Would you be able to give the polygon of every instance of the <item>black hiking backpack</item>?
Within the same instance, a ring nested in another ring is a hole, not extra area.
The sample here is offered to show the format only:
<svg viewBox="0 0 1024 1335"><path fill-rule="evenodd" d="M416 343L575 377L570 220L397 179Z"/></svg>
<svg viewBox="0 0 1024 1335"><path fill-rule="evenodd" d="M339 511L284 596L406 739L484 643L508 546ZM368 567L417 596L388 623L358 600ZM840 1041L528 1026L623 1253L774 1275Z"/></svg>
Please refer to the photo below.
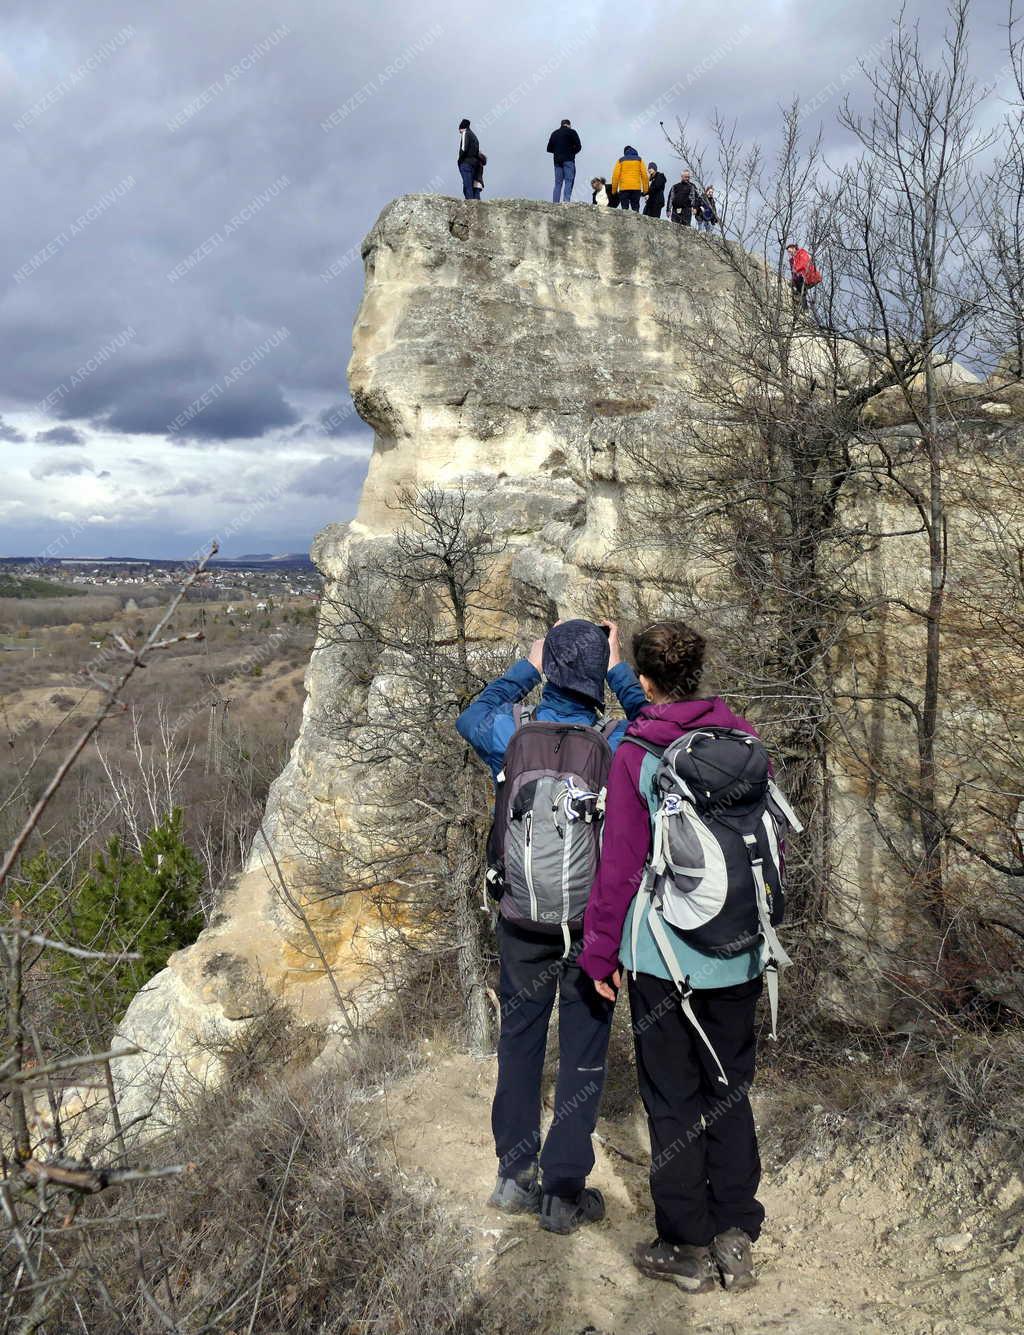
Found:
<svg viewBox="0 0 1024 1335"><path fill-rule="evenodd" d="M607 780L612 757L608 736L617 724L589 725L554 721L532 721L528 710L516 708L516 729L505 754L504 767L497 777L495 811L488 847L488 887L505 919L537 930L563 933L568 948L570 928L580 925L598 865Z"/></svg>
<svg viewBox="0 0 1024 1335"><path fill-rule="evenodd" d="M799 833L804 827L771 777L768 753L759 739L741 730L717 727L691 729L664 748L629 735L622 740L647 750L641 770L640 790L648 804L652 821L652 849L634 912L632 958L636 961L638 931L644 912L664 961L681 992L689 985L678 975L678 964L662 922L668 922L696 949L718 957L736 956L763 940L773 1036L777 1033L778 972L791 963L775 932L784 915L784 873L782 846L786 832Z"/></svg>

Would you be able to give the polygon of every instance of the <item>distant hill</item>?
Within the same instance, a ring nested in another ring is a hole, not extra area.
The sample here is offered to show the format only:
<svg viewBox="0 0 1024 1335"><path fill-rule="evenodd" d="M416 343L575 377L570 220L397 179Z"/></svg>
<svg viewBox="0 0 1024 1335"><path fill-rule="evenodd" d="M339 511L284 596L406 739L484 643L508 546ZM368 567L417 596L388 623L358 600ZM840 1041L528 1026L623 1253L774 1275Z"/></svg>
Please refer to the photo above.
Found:
<svg viewBox="0 0 1024 1335"><path fill-rule="evenodd" d="M250 563L275 564L311 564L307 553L273 554L269 553L251 554L246 554L230 558L222 558L234 564ZM220 558L214 560L213 564L219 563Z"/></svg>
<svg viewBox="0 0 1024 1335"><path fill-rule="evenodd" d="M116 557L78 557L66 556L53 558L47 563L50 568L71 567L75 568L90 567L147 567L157 570L173 570L192 566L193 558L157 558L128 556ZM267 566L311 569L314 565L306 552L281 554L248 554L237 557L217 557L207 564L212 567L221 566L239 567ZM26 566L36 568L39 563L38 557L29 556L0 556L0 574L13 575Z"/></svg>
<svg viewBox="0 0 1024 1335"><path fill-rule="evenodd" d="M68 587L46 580L35 577L10 575L0 570L0 598L30 599L37 598L54 598L84 595L86 591L80 588Z"/></svg>

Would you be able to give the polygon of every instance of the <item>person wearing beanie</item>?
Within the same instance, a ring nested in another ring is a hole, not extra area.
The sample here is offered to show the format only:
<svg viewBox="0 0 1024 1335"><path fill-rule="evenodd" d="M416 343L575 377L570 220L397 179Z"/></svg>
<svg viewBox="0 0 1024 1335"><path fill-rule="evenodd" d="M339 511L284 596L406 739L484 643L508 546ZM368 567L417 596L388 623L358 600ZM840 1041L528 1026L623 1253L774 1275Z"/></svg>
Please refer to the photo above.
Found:
<svg viewBox="0 0 1024 1335"><path fill-rule="evenodd" d="M578 919L553 932L509 916L507 887L499 884L500 901L496 927L500 965L501 1027L496 1088L491 1110L499 1179L488 1205L513 1214L536 1213L542 1228L567 1234L604 1216L602 1193L585 1185L595 1162L591 1139L598 1115L613 1010L575 965L584 940ZM637 716L647 701L634 672L620 657L617 627L575 619L560 622L532 645L528 655L485 688L457 719L456 728L489 768L499 791L505 780L506 750L525 722L520 703L539 686L543 688L530 722L567 725L566 737L597 725L608 683L629 720ZM541 1131L542 1085L548 1025L557 996L559 1009L559 1063L556 1104L561 1110L542 1142ZM624 722L601 730L614 751L628 725ZM544 877L546 864L540 851L534 877Z"/></svg>
<svg viewBox="0 0 1024 1335"><path fill-rule="evenodd" d="M478 138L471 128L471 124L469 118L463 118L459 124L459 141L458 164L463 186L464 199L480 199L480 191L476 182L482 179L482 158Z"/></svg>
<svg viewBox="0 0 1024 1335"><path fill-rule="evenodd" d="M665 205L665 189L667 182L665 175L659 171L656 162L651 162L648 167L649 183L649 188L643 212L646 216L660 217Z"/></svg>
<svg viewBox="0 0 1024 1335"><path fill-rule="evenodd" d="M620 208L639 212L641 196L648 192L650 185L647 169L635 147L628 145L624 148L622 157L618 160L613 171L611 186L612 192L618 196Z"/></svg>

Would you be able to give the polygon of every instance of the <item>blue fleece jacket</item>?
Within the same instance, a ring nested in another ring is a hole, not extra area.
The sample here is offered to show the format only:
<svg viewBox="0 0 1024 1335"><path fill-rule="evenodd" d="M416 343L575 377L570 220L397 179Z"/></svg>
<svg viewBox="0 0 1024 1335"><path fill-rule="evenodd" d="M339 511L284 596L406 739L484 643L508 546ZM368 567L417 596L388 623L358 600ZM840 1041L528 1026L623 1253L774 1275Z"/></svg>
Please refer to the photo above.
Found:
<svg viewBox="0 0 1024 1335"><path fill-rule="evenodd" d="M528 660L523 659L486 687L463 712L456 721L456 729L489 767L495 779L501 771L506 750L515 730L513 710L542 680L541 675ZM647 702L633 669L624 661L608 671L607 679L627 717L610 735L609 742L614 751L625 732L627 722L635 718ZM533 716L538 721L553 721L593 725L597 718L597 711L548 683L544 688L539 706Z"/></svg>

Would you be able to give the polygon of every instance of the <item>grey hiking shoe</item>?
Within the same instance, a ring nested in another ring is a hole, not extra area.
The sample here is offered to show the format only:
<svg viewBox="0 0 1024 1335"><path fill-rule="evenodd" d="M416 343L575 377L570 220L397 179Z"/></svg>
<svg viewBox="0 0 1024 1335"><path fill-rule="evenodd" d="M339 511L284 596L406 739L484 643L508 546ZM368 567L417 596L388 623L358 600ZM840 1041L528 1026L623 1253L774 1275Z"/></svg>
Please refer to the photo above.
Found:
<svg viewBox="0 0 1024 1335"><path fill-rule="evenodd" d="M717 1286L717 1270L711 1251L708 1247L669 1243L657 1238L650 1244L638 1244L633 1253L634 1263L643 1274L651 1278L673 1282L686 1292L697 1294L711 1291Z"/></svg>
<svg viewBox="0 0 1024 1335"><path fill-rule="evenodd" d="M545 1193L542 1198L539 1222L542 1228L555 1233L566 1235L575 1232L581 1225L597 1222L605 1217L606 1209L602 1193L594 1188L584 1188L575 1198L568 1198Z"/></svg>
<svg viewBox="0 0 1024 1335"><path fill-rule="evenodd" d="M514 1177L498 1176L495 1188L488 1200L488 1205L511 1214L538 1213L541 1205L541 1188L537 1178L537 1170L536 1165Z"/></svg>
<svg viewBox="0 0 1024 1335"><path fill-rule="evenodd" d="M721 1274L723 1285L728 1290L752 1287L757 1279L752 1256L752 1243L750 1237L740 1228L731 1228L716 1236L712 1243L711 1248L714 1260Z"/></svg>

